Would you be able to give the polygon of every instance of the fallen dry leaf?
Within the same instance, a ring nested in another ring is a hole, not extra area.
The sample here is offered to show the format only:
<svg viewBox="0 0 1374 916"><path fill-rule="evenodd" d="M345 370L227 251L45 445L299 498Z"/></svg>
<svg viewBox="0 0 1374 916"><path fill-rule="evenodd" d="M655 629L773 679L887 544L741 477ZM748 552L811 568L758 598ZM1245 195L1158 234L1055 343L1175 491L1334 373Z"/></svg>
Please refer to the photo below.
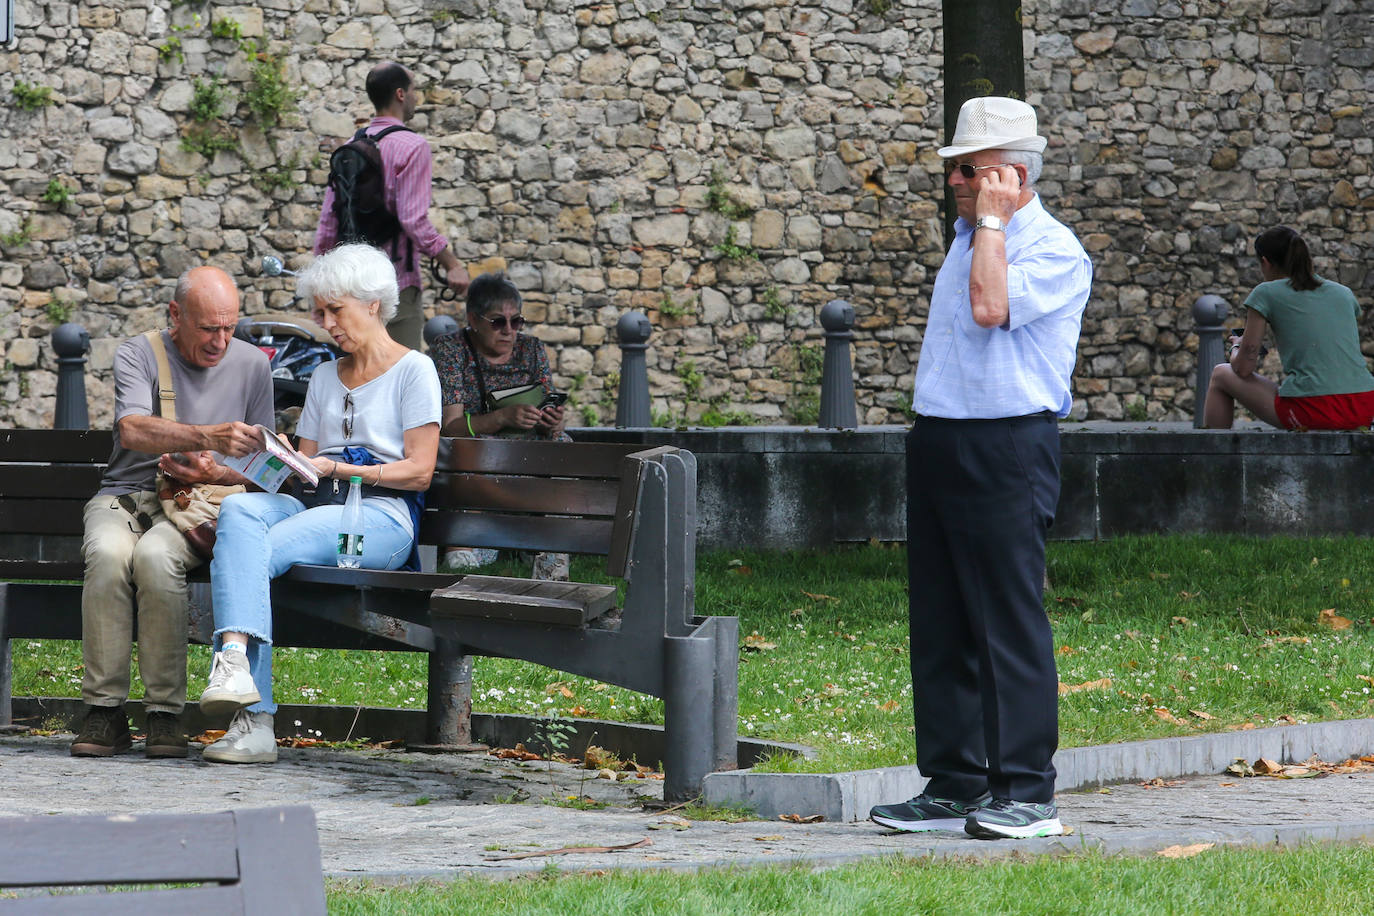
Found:
<svg viewBox="0 0 1374 916"><path fill-rule="evenodd" d="M1188 711L1193 716L1203 720L1210 720L1214 718L1214 716L1204 711L1193 709Z"/></svg>
<svg viewBox="0 0 1374 916"><path fill-rule="evenodd" d="M1192 857L1214 847L1215 843L1208 842L1185 845L1174 845L1157 851L1158 856L1175 859Z"/></svg>
<svg viewBox="0 0 1374 916"><path fill-rule="evenodd" d="M522 743L518 743L514 748L492 748L489 752L490 755L501 759L510 759L527 761L542 760L542 755L527 750Z"/></svg>
<svg viewBox="0 0 1374 916"><path fill-rule="evenodd" d="M225 730L215 729L210 729L190 738L191 741L199 744L208 745L217 741L225 735Z"/></svg>
<svg viewBox="0 0 1374 916"><path fill-rule="evenodd" d="M803 590L800 592L813 601L823 601L839 602L839 598L825 594L813 593Z"/></svg>
<svg viewBox="0 0 1374 916"><path fill-rule="evenodd" d="M1259 758L1254 762L1253 767L1256 774L1261 775L1267 775L1280 772L1283 768L1281 765L1274 761L1266 758Z"/></svg>
<svg viewBox="0 0 1374 916"><path fill-rule="evenodd" d="M1374 687L1374 677L1367 675L1356 675L1357 680L1362 681Z"/></svg>
<svg viewBox="0 0 1374 916"><path fill-rule="evenodd" d="M1074 685L1069 685L1059 682L1058 687L1058 695L1064 695L1088 690L1105 689L1112 688L1113 684L1112 678L1105 678L1089 681Z"/></svg>
<svg viewBox="0 0 1374 916"><path fill-rule="evenodd" d="M1173 724L1184 725L1188 723L1172 714L1166 707L1155 707L1153 710L1154 715L1163 721L1169 722Z"/></svg>
<svg viewBox="0 0 1374 916"><path fill-rule="evenodd" d="M767 835L757 836L752 839L763 842L776 842L781 841L785 838L780 834Z"/></svg>
<svg viewBox="0 0 1374 916"><path fill-rule="evenodd" d="M886 712L892 712L897 710L900 705L896 700L891 700L887 702L876 706L877 708Z"/></svg>
<svg viewBox="0 0 1374 916"><path fill-rule="evenodd" d="M777 648L777 644L768 641L755 630L752 633L744 637L743 641L745 650L758 651L765 651Z"/></svg>
<svg viewBox="0 0 1374 916"><path fill-rule="evenodd" d="M803 815L792 813L794 814L787 814L779 815L779 820L801 824L806 824L823 822L826 818L821 814Z"/></svg>
<svg viewBox="0 0 1374 916"><path fill-rule="evenodd" d="M1067 656L1073 654L1075 650L1071 646L1063 645L1058 650L1058 654Z"/></svg>
<svg viewBox="0 0 1374 916"><path fill-rule="evenodd" d="M1337 615L1334 608L1329 608L1321 611L1319 615L1318 624L1334 630L1341 630L1348 629L1353 625L1351 620L1343 616Z"/></svg>
<svg viewBox="0 0 1374 916"><path fill-rule="evenodd" d="M1151 789L1176 787L1184 784L1184 780L1166 780L1160 777L1156 777L1148 781L1138 784L1144 788Z"/></svg>

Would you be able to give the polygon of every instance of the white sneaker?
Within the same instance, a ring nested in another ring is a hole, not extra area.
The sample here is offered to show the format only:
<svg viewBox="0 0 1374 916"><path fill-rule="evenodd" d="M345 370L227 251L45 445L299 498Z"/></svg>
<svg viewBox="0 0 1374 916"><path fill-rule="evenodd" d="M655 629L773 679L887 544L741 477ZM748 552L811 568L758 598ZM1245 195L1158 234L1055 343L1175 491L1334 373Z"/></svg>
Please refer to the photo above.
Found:
<svg viewBox="0 0 1374 916"><path fill-rule="evenodd" d="M202 754L203 760L225 763L274 763L277 759L277 747L275 737L273 715L266 713L251 713L241 708L235 715L225 735L219 740L205 748Z"/></svg>
<svg viewBox="0 0 1374 916"><path fill-rule="evenodd" d="M245 707L260 701L261 696L254 684L246 655L237 649L214 653L207 689L201 695L199 703L202 712L209 716L217 717L232 714Z"/></svg>

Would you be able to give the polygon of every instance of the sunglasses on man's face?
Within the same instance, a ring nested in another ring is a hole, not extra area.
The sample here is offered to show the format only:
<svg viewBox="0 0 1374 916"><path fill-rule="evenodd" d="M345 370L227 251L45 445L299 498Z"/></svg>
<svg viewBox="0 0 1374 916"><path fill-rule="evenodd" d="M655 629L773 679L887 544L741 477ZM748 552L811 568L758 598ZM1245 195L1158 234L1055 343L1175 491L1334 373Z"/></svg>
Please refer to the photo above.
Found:
<svg viewBox="0 0 1374 916"><path fill-rule="evenodd" d="M525 326L526 322L525 318L520 315L516 315L508 319L505 315L495 315L491 316L481 316L485 321L489 322L496 331L504 331L509 324L510 329L518 332Z"/></svg>
<svg viewBox="0 0 1374 916"><path fill-rule="evenodd" d="M983 170L1000 168L1005 167L1012 167L1008 163L980 166L975 166L965 163L964 164L952 165L946 167L946 174L952 173L956 168L964 179L969 180L975 178L978 172Z"/></svg>

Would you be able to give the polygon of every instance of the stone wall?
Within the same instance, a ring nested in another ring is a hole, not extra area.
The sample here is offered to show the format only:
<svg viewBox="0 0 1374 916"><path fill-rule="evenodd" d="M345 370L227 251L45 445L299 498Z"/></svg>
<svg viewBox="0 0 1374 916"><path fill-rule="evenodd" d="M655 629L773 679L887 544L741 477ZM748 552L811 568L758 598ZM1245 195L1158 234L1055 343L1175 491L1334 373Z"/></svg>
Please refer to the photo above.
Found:
<svg viewBox="0 0 1374 916"><path fill-rule="evenodd" d="M244 279L245 313L293 308L289 285L256 277L261 254L307 259L327 167L318 141L347 134L371 112L360 87L372 61L395 58L415 70L427 97L412 125L427 135L435 154L434 218L473 267L505 266L527 295L526 309L585 425L611 421L619 356L611 328L626 309L646 311L655 327L648 359L655 412L696 422L805 422L815 416L823 302L846 297L857 309L855 363L861 423L902 422L934 272L942 258L940 11L936 0L642 0L588 4L562 0L273 0L246 7L147 0L17 0L18 48L0 54L0 322L7 358L0 379L0 426L50 425L56 374L48 333L61 320L80 321L93 337L88 387L94 425L111 419L111 352L122 338L162 322L174 279L186 266L210 260ZM1098 268L1080 350L1075 417L1178 419L1191 411L1195 345L1187 306L1204 291L1238 302L1258 278L1246 246L1257 229L1284 220L1312 238L1321 270L1370 299L1374 36L1367 0L1229 0L1055 0L1024 8L1028 92L1052 141L1041 189L1050 208L1080 233ZM254 83L242 39L261 40L302 96L280 122L261 127L244 100ZM208 156L185 150L196 83L215 74L230 90L223 119L210 125L235 143ZM17 103L37 86L52 90L29 111Z"/></svg>

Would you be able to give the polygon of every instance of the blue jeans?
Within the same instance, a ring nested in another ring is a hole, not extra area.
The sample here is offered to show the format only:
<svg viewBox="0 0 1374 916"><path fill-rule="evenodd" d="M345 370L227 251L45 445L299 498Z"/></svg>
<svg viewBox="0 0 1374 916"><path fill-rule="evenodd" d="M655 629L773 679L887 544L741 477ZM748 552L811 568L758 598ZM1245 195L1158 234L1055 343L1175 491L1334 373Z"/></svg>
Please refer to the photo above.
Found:
<svg viewBox="0 0 1374 916"><path fill-rule="evenodd" d="M337 557L337 541L343 510L341 504L307 509L294 497L278 493L247 493L231 496L223 502L218 521L216 543L210 569L215 626L214 645L218 652L224 632L242 633L250 637L247 653L254 682L263 699L249 708L252 712L276 713L276 705L272 698L270 580L296 564L333 565ZM397 569L406 561L414 541L409 531L365 499L363 505L365 533L362 567L372 569Z"/></svg>

